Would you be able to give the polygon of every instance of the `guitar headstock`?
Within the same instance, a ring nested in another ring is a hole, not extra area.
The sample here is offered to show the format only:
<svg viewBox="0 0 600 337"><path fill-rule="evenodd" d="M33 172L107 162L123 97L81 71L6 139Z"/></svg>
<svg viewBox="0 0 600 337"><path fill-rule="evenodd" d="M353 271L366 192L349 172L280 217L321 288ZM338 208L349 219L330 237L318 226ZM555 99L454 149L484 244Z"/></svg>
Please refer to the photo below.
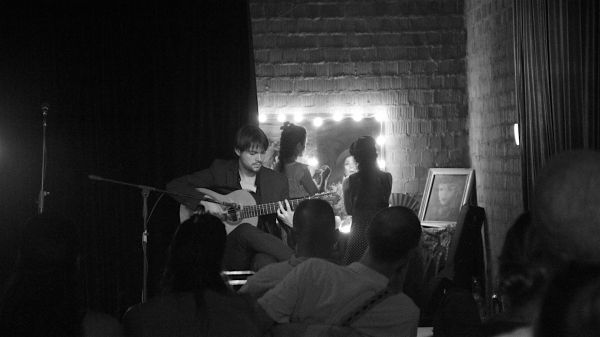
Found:
<svg viewBox="0 0 600 337"><path fill-rule="evenodd" d="M336 204L337 203L341 200L341 196L337 193L333 191L329 192L324 192L316 194L310 197L310 199L319 199L324 200L332 204Z"/></svg>

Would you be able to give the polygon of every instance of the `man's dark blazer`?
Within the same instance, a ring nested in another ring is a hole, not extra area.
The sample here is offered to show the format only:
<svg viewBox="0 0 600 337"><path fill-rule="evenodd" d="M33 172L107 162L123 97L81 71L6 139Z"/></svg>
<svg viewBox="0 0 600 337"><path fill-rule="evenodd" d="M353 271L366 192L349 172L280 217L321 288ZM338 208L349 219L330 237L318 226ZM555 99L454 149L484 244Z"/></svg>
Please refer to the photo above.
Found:
<svg viewBox="0 0 600 337"><path fill-rule="evenodd" d="M186 175L175 179L167 184L167 191L200 197L202 194L195 190L196 187L209 188L220 194L226 194L234 190L242 189L240 184L239 165L238 159L230 160L222 160L218 159L213 162L209 168ZM256 200L257 204L274 202L283 200L289 198L289 188L286 176L263 166L257 174L256 181L257 190L254 196ZM259 217L259 222L258 227L273 234L277 234L278 230L274 227L277 215L273 214ZM196 208L198 201L192 198L188 198L177 196L173 196L174 199L192 209Z"/></svg>

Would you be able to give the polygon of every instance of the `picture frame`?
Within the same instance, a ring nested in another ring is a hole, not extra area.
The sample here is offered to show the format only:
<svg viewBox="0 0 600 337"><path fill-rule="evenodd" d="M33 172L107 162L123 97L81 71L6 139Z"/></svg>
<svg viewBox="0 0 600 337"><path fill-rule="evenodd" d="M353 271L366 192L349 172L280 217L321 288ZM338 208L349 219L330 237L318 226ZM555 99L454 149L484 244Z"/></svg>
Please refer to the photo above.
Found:
<svg viewBox="0 0 600 337"><path fill-rule="evenodd" d="M430 168L428 174L418 216L423 227L444 227L450 224L456 224L462 206L468 203L473 192L474 176L474 170L469 168Z"/></svg>

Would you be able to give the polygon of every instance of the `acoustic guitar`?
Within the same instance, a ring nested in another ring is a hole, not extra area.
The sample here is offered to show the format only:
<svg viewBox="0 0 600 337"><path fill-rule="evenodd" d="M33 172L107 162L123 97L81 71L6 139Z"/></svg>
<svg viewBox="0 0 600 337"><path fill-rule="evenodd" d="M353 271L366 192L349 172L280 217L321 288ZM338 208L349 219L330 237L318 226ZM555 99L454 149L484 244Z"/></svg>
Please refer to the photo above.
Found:
<svg viewBox="0 0 600 337"><path fill-rule="evenodd" d="M196 188L197 191L213 199L221 208L225 213L221 219L225 226L227 235L242 222L251 224L256 227L258 222L258 216L272 214L276 213L279 207L278 202L274 202L262 204L257 204L253 196L247 190L237 190L225 195L213 191L205 188ZM333 204L339 201L340 197L336 192L325 192L302 198L288 199L290 205L294 210L303 200L312 199L321 199ZM180 205L180 221L182 222L190 218L196 212L185 205Z"/></svg>

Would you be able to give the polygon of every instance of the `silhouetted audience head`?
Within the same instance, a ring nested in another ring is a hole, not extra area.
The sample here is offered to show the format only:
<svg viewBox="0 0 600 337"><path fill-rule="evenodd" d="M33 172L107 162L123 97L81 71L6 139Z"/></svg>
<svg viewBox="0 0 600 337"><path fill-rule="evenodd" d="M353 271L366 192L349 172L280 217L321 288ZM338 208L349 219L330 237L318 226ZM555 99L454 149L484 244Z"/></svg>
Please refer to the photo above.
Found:
<svg viewBox="0 0 600 337"><path fill-rule="evenodd" d="M574 260L600 262L600 208L598 204L600 196L600 153L586 150L579 150L561 153L552 157L548 164L543 168L535 184L535 198L533 208L533 221L540 234L547 252L552 254L555 262Z"/></svg>
<svg viewBox="0 0 600 337"><path fill-rule="evenodd" d="M315 199L310 199L301 202L295 210L293 218L293 231L295 239L297 243L296 256L305 256L325 258L329 258L337 238L335 228L335 218L333 210L329 203L323 200Z"/></svg>
<svg viewBox="0 0 600 337"><path fill-rule="evenodd" d="M150 299L149 301L132 306L123 316L124 331L130 336L254 336L259 334L252 302L234 293L221 276L221 267L225 249L226 233L223 223L212 214L196 214L178 226L172 239L163 276L163 294Z"/></svg>
<svg viewBox="0 0 600 337"><path fill-rule="evenodd" d="M369 244L369 253L376 260L384 262L394 262L406 258L409 252L419 245L422 231L419 219L411 209L401 206L394 206L382 210L377 213L371 221L367 229L367 236Z"/></svg>
<svg viewBox="0 0 600 337"><path fill-rule="evenodd" d="M4 336L77 336L83 334L82 321L85 315L83 296L80 286L79 262L80 250L77 227L71 222L57 215L45 213L32 218L23 225L18 247L18 255L13 272L6 284L0 305L0 330Z"/></svg>
<svg viewBox="0 0 600 337"><path fill-rule="evenodd" d="M500 289L510 309L514 310L528 305L533 302L537 303L543 291L543 287L548 277L544 267L541 263L541 254L539 236L535 233L535 229L531 223L531 218L529 213L524 213L519 216L506 235L499 261L499 267Z"/></svg>
<svg viewBox="0 0 600 337"><path fill-rule="evenodd" d="M547 336L560 337L594 337L600 335L600 265L596 264L592 265L573 263L556 275L549 285L541 307L541 311L535 329L535 336L543 337Z"/></svg>
<svg viewBox="0 0 600 337"><path fill-rule="evenodd" d="M225 247L226 234L225 229L221 221L213 215L207 214L200 215L196 214L181 224L176 231L170 245L165 270L162 281L163 291L167 293L174 292L195 292L200 294L203 290L208 289L219 292L225 292L229 289L221 276L222 263Z"/></svg>
<svg viewBox="0 0 600 337"><path fill-rule="evenodd" d="M507 232L499 259L499 289L504 311L490 318L483 326L484 336L494 336L498 334L516 331L520 329L528 329L535 320L539 311L539 306L549 277L543 262L543 251L541 250L540 239L531 221L531 216L528 211L520 215Z"/></svg>
<svg viewBox="0 0 600 337"><path fill-rule="evenodd" d="M373 137L369 136L362 136L352 143L349 150L350 153L354 158L358 166L358 171L366 171L373 170L377 168L377 152L376 143Z"/></svg>

